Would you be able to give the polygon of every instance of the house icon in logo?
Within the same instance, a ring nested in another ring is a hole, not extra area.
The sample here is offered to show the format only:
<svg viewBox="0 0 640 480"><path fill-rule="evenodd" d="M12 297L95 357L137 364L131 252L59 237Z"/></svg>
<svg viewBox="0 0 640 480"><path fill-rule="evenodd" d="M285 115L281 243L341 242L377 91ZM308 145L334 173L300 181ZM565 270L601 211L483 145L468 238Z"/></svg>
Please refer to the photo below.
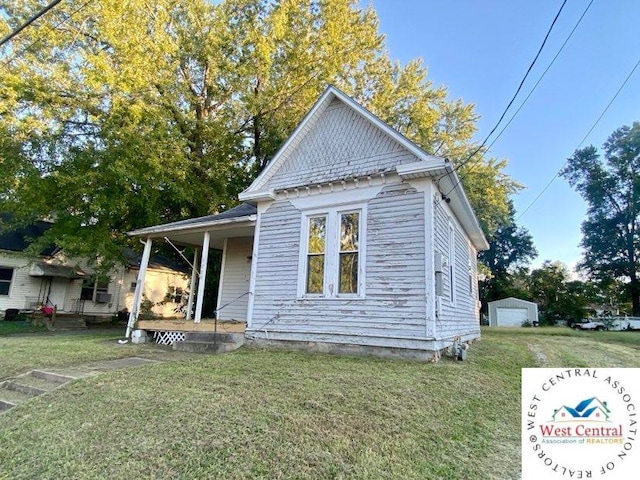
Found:
<svg viewBox="0 0 640 480"><path fill-rule="evenodd" d="M608 422L611 411L608 407L606 402L600 401L597 397L593 397L580 401L575 407L571 407L564 405L554 410L552 417L552 422L560 422L582 420L587 419L591 421L602 422Z"/></svg>

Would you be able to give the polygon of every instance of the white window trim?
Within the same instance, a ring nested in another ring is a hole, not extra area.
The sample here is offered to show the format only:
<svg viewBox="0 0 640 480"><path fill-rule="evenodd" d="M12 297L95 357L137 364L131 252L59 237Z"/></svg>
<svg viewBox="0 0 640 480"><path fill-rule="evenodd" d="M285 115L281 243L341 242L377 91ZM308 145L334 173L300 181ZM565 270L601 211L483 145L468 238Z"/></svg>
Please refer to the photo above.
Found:
<svg viewBox="0 0 640 480"><path fill-rule="evenodd" d="M310 209L302 211L302 222L300 240L298 277L297 292L298 299L364 299L366 295L365 289L366 281L366 229L367 203L362 203ZM359 212L358 265L358 294L339 293L339 272L340 214ZM309 218L326 215L325 264L322 294L311 294L306 292L308 261L307 263L308 247Z"/></svg>
<svg viewBox="0 0 640 480"><path fill-rule="evenodd" d="M103 303L101 302L97 302L97 297L98 293L102 293L109 294L109 288L111 284L111 278L106 276L107 283L106 288L98 288L99 281L97 276L93 275L91 278L93 279L92 295L90 299L85 299L82 301L89 301L93 303ZM84 287L83 285L81 288L81 292Z"/></svg>
<svg viewBox="0 0 640 480"><path fill-rule="evenodd" d="M456 230L455 226L450 217L448 222L449 250L449 286L449 300L451 305L456 305L456 280L455 282L456 274Z"/></svg>

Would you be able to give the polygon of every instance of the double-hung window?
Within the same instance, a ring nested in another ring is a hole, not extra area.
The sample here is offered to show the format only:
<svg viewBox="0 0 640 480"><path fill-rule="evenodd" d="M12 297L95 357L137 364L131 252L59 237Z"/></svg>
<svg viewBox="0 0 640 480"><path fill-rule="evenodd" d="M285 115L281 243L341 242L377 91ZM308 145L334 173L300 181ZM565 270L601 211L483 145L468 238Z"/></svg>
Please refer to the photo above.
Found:
<svg viewBox="0 0 640 480"><path fill-rule="evenodd" d="M84 279L82 285L80 299L82 300L97 301L99 294L107 294L108 292L109 278L102 276L93 276Z"/></svg>
<svg viewBox="0 0 640 480"><path fill-rule="evenodd" d="M299 296L331 298L340 297L364 297L363 286L363 228L363 208L347 209L333 209L310 213L304 216L300 269Z"/></svg>

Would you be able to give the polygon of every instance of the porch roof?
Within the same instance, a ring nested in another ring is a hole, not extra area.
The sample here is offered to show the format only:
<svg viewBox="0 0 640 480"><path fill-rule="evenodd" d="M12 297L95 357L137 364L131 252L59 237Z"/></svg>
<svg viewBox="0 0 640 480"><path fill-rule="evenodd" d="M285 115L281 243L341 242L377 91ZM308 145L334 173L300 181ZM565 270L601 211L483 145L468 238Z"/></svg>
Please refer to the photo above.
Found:
<svg viewBox="0 0 640 480"><path fill-rule="evenodd" d="M194 246L202 246L204 232L209 231L211 236L210 247L221 249L225 238L236 237L253 237L256 220L256 206L247 203L243 203L235 207L219 214L188 219L144 228L131 231L127 235L149 238L167 238L172 242L176 244Z"/></svg>
<svg viewBox="0 0 640 480"><path fill-rule="evenodd" d="M42 262L37 262L32 264L29 270L29 275L33 277L50 277L74 279L84 278L85 274L80 268L70 266L53 264Z"/></svg>

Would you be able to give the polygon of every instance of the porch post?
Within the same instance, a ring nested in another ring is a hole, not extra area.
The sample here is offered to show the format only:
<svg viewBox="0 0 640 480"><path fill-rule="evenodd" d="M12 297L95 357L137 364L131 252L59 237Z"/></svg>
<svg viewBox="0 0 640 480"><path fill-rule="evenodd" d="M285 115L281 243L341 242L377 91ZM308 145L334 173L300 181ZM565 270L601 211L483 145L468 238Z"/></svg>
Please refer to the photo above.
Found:
<svg viewBox="0 0 640 480"><path fill-rule="evenodd" d="M190 320L192 318L193 302L195 291L198 272L196 267L198 263L199 249L195 248L190 281L189 293L187 309L186 316L186 320Z"/></svg>
<svg viewBox="0 0 640 480"><path fill-rule="evenodd" d="M196 302L196 308L194 322L199 323L201 319L202 309L203 304L207 265L210 240L210 232L206 231L204 234L200 266L200 273L198 285L198 290Z"/></svg>
<svg viewBox="0 0 640 480"><path fill-rule="evenodd" d="M146 274L151 252L152 242L152 238L147 238L144 249L141 261L134 294L132 308L130 313L127 327L125 337L130 339L130 334L137 320L141 301L144 289L144 285Z"/></svg>

